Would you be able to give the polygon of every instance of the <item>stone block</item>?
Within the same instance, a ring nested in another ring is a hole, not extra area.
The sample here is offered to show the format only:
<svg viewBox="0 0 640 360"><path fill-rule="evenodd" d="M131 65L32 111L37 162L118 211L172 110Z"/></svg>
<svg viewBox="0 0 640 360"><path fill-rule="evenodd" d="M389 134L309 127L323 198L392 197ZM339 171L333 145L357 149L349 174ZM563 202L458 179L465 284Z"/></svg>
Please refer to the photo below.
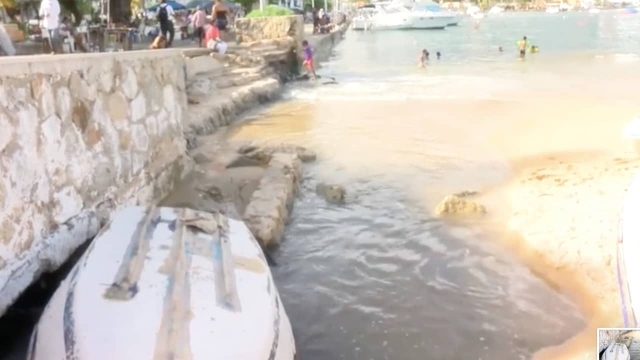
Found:
<svg viewBox="0 0 640 360"><path fill-rule="evenodd" d="M304 21L302 15L293 15L291 16L268 17L256 18L243 18L235 20L236 36L236 42L241 43L279 39L285 37L292 37L296 43L300 43L303 39L304 35Z"/></svg>

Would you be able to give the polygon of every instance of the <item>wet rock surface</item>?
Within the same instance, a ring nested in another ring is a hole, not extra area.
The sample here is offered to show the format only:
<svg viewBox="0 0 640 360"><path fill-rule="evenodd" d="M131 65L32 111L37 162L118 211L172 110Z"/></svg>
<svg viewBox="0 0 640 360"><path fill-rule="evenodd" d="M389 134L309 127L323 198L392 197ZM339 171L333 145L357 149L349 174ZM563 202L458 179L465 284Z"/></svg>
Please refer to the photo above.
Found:
<svg viewBox="0 0 640 360"><path fill-rule="evenodd" d="M437 206L434 213L438 216L457 215L484 215L487 211L485 206L477 203L467 197L470 195L465 196L453 195L449 195L444 198Z"/></svg>
<svg viewBox="0 0 640 360"><path fill-rule="evenodd" d="M346 192L345 188L339 185L333 185L321 183L316 185L316 193L322 197L330 203L337 204L344 204L346 200Z"/></svg>

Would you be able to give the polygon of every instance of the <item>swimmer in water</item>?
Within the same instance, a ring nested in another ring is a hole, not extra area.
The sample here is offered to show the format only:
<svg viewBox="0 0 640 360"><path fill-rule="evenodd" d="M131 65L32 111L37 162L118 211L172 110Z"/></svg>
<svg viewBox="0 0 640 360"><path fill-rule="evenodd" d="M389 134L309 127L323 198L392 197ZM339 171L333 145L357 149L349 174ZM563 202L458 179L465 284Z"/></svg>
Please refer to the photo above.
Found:
<svg viewBox="0 0 640 360"><path fill-rule="evenodd" d="M503 50L502 46L499 46L498 50L499 52L503 52Z"/></svg>
<svg viewBox="0 0 640 360"><path fill-rule="evenodd" d="M438 50L437 54L436 52L437 60L440 60L441 56L441 54Z"/></svg>
<svg viewBox="0 0 640 360"><path fill-rule="evenodd" d="M519 51L519 57L522 59L524 59L526 55L526 52L529 47L529 43L526 36L523 36L523 38L517 42L517 46Z"/></svg>
<svg viewBox="0 0 640 360"><path fill-rule="evenodd" d="M530 52L533 53L538 53L539 51L539 47L536 45L532 45L530 49Z"/></svg>
<svg viewBox="0 0 640 360"><path fill-rule="evenodd" d="M419 68L423 68L425 67L427 62L429 59L429 51L428 53L427 49L423 49L421 53L420 53L418 65Z"/></svg>

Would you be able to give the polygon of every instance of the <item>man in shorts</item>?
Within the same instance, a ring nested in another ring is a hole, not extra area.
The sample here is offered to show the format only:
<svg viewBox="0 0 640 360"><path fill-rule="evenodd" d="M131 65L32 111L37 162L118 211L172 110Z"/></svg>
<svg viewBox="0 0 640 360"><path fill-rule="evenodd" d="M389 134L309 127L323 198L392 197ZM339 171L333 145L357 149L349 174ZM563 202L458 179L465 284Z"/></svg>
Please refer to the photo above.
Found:
<svg viewBox="0 0 640 360"><path fill-rule="evenodd" d="M526 52L529 47L529 43L526 36L523 36L523 38L517 42L517 46L519 51L519 57L522 59L524 59L526 55Z"/></svg>

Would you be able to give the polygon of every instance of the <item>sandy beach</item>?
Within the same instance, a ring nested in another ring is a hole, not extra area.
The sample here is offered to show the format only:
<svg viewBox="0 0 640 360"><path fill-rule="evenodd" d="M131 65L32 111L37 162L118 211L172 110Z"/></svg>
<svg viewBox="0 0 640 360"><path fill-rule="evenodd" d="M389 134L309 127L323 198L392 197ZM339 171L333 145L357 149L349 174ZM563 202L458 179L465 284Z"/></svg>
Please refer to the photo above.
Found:
<svg viewBox="0 0 640 360"><path fill-rule="evenodd" d="M607 107L603 105L588 106L583 114L573 114L561 122L543 120L552 118L541 114L533 114L508 130L523 136L497 139L494 143L501 151L508 155L514 174L509 183L489 197L507 206L498 211L499 222L506 225L505 243L521 257L531 269L555 287L571 296L589 319L589 324L584 331L559 346L540 350L535 359L594 359L593 351L597 327L617 327L622 325L619 294L616 273L616 244L619 234L619 218L626 189L640 169L640 155L629 150L629 144L620 137L623 127L633 119L633 109ZM531 126L526 131L522 126Z"/></svg>

